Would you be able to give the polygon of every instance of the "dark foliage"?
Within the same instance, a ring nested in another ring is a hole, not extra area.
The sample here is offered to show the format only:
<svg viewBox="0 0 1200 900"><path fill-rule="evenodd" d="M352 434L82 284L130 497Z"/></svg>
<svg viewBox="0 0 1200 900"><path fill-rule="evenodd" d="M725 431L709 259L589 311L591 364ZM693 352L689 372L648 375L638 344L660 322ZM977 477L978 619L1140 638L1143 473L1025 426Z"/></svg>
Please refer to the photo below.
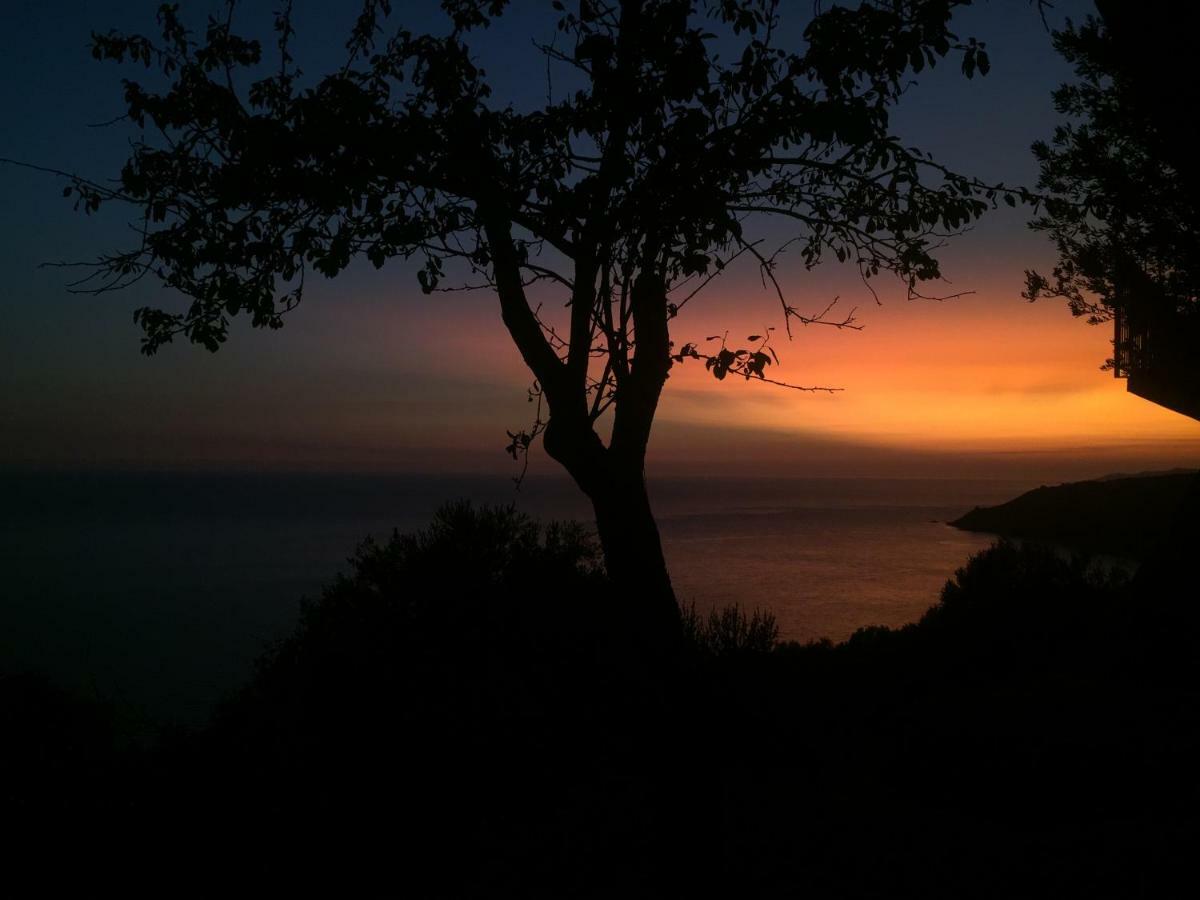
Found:
<svg viewBox="0 0 1200 900"><path fill-rule="evenodd" d="M529 37L552 73L533 97L496 97L472 50L479 33L504 14L509 2L441 2L445 29L415 34L392 3L367 0L347 45L345 66L317 80L304 78L290 50L294 30L290 7L282 9L269 36L238 33L234 2L200 32L191 29L178 5L161 6L157 34L95 34L95 59L139 63L166 76L165 91L139 79L126 81L127 118L143 130L114 191L79 180L69 189L89 211L108 201L128 201L142 213L142 245L100 264L112 287L149 273L193 299L185 313L140 309L148 353L180 334L213 350L225 340L231 316L246 313L257 327L277 327L302 296L304 272L335 276L359 255L379 267L397 256L421 258L420 287L430 293L447 278L446 263L460 259L503 295L506 281L550 278L586 302L568 331L573 370L580 364L579 327L619 374L629 366L627 319L645 317L621 300L622 317L601 311L645 276L667 286L719 271L733 252L752 253L769 273L774 253L746 230L765 215L787 219L791 239L810 267L829 255L857 266L865 277L893 271L911 286L938 277L937 240L977 219L1002 191L948 171L890 133L890 115L911 77L953 55L968 78L990 69L985 43L953 34L950 16L972 0L864 1L797 12L770 0L635 0L545 4L543 31ZM553 403L557 378L535 363L554 349L553 335L513 334ZM785 18L790 26L809 19L798 47L783 44ZM682 303L655 296L657 313L674 317ZM784 321L806 319L784 303Z"/></svg>
<svg viewBox="0 0 1200 900"><path fill-rule="evenodd" d="M0 733L6 737L0 744L0 767L11 776L5 780L4 801L10 814L54 817L52 810L73 793L92 790L96 773L107 771L117 750L111 711L102 705L73 696L39 675L28 672L8 672L0 670ZM70 787L62 792L44 792L43 785L56 782Z"/></svg>
<svg viewBox="0 0 1200 900"><path fill-rule="evenodd" d="M295 864L296 845L308 848L305 862L287 876L302 882L371 886L395 877L395 884L428 885L435 894L484 893L491 879L514 885L544 866L584 865L551 818L557 789L571 790L575 772L592 768L614 736L605 733L605 692L597 681L596 656L607 648L597 623L621 619L606 595L595 544L575 525L539 526L509 509L476 508L464 503L443 507L429 529L413 535L395 535L385 544L364 543L351 561L351 571L304 608L299 629L264 658L256 679L218 713L208 749L244 790L256 792L289 839L237 861L258 877ZM329 869L327 838L360 861L357 873ZM334 835L326 823L344 822Z"/></svg>
<svg viewBox="0 0 1200 900"><path fill-rule="evenodd" d="M805 822L790 832L800 851L779 847L781 857L805 862L824 896L1116 897L1169 895L1171 879L1186 875L1183 850L1197 832L1197 788L1188 759L1200 748L1200 716L1197 694L1200 636L1190 596L1146 597L1098 579L1087 559L1068 560L1050 549L1002 543L974 557L947 585L940 601L920 622L897 631L866 629L841 646L784 647L768 682L777 691L761 702L766 708L789 709L794 720L770 713L780 733L782 801L804 809ZM756 833L749 841L771 840L771 834Z"/></svg>
<svg viewBox="0 0 1200 900"><path fill-rule="evenodd" d="M766 610L756 609L749 613L737 604L710 610L707 616L702 615L692 603L682 609L682 618L685 643L702 655L712 657L770 652L778 644L779 629L774 615Z"/></svg>
<svg viewBox="0 0 1200 900"><path fill-rule="evenodd" d="M865 629L843 644L775 645L771 617L738 610L684 617L699 642L669 665L654 665L618 639L629 623L597 566L594 546L574 526L539 526L512 512L455 505L424 532L361 547L348 573L307 606L297 632L266 655L258 673L201 734L166 739L157 751L78 750L77 735L96 735L85 707L31 682L0 682L35 719L19 716L17 769L57 819L74 823L40 846L77 861L77 869L40 869L43 888L78 876L86 884L119 882L132 891L208 896L231 890L445 897L543 896L1090 897L1162 896L1191 851L1200 799L1191 766L1200 747L1198 619L1186 596L1145 598L1098 578L1089 563L1032 546L996 545L962 568L920 622L899 630ZM70 765L40 769L30 761L47 750ZM79 794L83 780L105 788ZM78 778L61 775L84 761Z"/></svg>
<svg viewBox="0 0 1200 900"><path fill-rule="evenodd" d="M831 259L854 267L863 279L895 275L913 297L941 276L937 250L1002 200L1032 199L1028 192L963 176L902 141L892 130L892 115L916 73L954 59L967 78L990 69L986 45L951 30L951 16L971 0L861 0L854 4L782 4L775 0L587 0L544 3L530 43L546 60L546 84L502 98L479 61L480 34L511 7L507 0L441 0L442 26L417 34L402 4L364 0L341 67L316 79L303 74L293 54L292 4L282 6L266 39L242 32L232 0L201 32L190 29L177 5L161 6L157 34L96 34L93 56L158 71L125 83L126 119L140 130L115 188L76 177L65 192L89 213L106 203L128 204L135 216L136 246L99 260L80 288L104 293L151 275L188 300L185 309L137 309L147 354L180 336L215 351L226 340L233 317L245 316L254 327L277 328L300 303L309 274L333 278L359 258L379 267L399 258L415 260L421 291L480 289L495 292L504 326L533 377L534 422L509 434L508 453L519 460L538 438L591 500L609 579L645 604L641 629L664 646L679 642L679 614L644 482L645 459L657 406L672 366L702 360L718 381L732 374L804 391L832 390L769 379L771 327L732 345L685 340L675 327L686 304L739 258L754 262L778 299L782 331L799 324L855 328L853 313L833 314L835 300L806 313L790 302L775 274L780 255L790 248L807 269Z"/></svg>
<svg viewBox="0 0 1200 900"><path fill-rule="evenodd" d="M1109 320L1118 311L1177 331L1185 327L1195 339L1200 291L1200 171L1193 152L1200 134L1193 111L1200 97L1191 55L1192 31L1179 25L1177 5L1166 1L1098 0L1098 14L1053 35L1057 49L1074 68L1077 79L1054 92L1055 105L1065 119L1049 141L1039 141L1033 148L1041 167L1040 187L1053 197L1044 215L1033 222L1033 228L1046 232L1056 243L1060 260L1050 277L1028 271L1026 296L1032 300L1046 295L1065 298L1074 314L1095 323Z"/></svg>

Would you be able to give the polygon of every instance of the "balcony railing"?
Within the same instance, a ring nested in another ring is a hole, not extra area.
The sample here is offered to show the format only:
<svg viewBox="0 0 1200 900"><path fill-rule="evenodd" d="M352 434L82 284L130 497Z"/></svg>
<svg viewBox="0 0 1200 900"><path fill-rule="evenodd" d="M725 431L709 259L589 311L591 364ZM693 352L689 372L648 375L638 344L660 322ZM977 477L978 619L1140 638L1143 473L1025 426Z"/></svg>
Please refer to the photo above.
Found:
<svg viewBox="0 0 1200 900"><path fill-rule="evenodd" d="M1200 420L1200 321L1197 317L1135 308L1117 309L1114 319L1114 376L1128 379L1128 391L1178 412Z"/></svg>

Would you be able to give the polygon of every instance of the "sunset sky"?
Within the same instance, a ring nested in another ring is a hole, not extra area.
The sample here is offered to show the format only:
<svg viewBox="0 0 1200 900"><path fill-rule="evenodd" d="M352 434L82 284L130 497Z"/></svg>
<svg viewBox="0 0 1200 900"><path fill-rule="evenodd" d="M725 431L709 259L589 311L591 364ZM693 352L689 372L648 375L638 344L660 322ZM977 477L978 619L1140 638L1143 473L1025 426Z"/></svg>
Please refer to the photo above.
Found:
<svg viewBox="0 0 1200 900"><path fill-rule="evenodd" d="M128 241L120 217L74 215L55 178L0 165L4 209L0 237L4 276L0 297L0 464L508 472L505 430L528 426L527 374L501 325L496 300L486 294L421 296L410 266L360 267L314 287L281 333L239 327L217 355L181 343L144 358L130 313L137 305L174 302L153 285L99 298L67 294L68 272L37 263L91 257ZM1195 465L1200 459L1200 424L1129 395L1100 365L1111 352L1109 328L1087 326L1055 302L1026 303L1019 297L1025 268L1052 266L1052 247L1025 228L1026 211L1001 209L944 252L945 292L972 291L950 302L906 301L895 284L880 280L878 306L854 275L831 265L810 272L786 257L779 275L793 305L813 313L840 295L839 309L857 308L862 331L801 328L790 343L782 334L777 301L750 267L733 269L691 304L672 329L677 344L729 330L732 340L778 325L779 379L844 389L832 394L799 393L736 380L716 383L698 362L673 370L657 421L650 466L660 472L821 475L1027 475L1032 478L1078 477L1122 469ZM0 137L0 155L98 177L117 173L128 133L88 126L121 113L120 68L91 62L87 44L90 30L152 29L155 3L14 4L0 39L0 101L10 127ZM986 178L1031 184L1037 176L1028 145L1054 128L1050 89L1070 76L1025 0L990 0L963 17L957 31L986 40L994 68L989 77L967 81L949 64L914 87L896 118L901 136L958 169ZM480 55L498 75L498 95L527 100L539 92L542 61L524 41L538 17L515 17L481 42ZM312 2L299 2L301 66L315 75L335 64L347 18ZM1061 0L1053 14L1082 16L1089 2ZM534 471L553 471L554 465L539 453Z"/></svg>

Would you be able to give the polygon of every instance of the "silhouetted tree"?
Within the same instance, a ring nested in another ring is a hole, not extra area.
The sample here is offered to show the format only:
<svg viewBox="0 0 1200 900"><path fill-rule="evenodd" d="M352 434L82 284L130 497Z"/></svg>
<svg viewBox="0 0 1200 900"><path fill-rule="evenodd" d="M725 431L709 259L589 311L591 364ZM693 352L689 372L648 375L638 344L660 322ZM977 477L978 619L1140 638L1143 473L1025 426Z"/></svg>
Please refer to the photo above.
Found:
<svg viewBox="0 0 1200 900"><path fill-rule="evenodd" d="M1031 300L1046 296L1065 298L1074 314L1094 324L1111 320L1115 314L1145 311L1175 320L1195 318L1200 290L1200 169L1194 157L1199 130L1194 113L1200 94L1191 59L1191 31L1177 27L1177 5L1158 0L1134 3L1123 0L1097 0L1098 14L1054 34L1055 47L1075 69L1079 81L1061 86L1054 94L1055 107L1067 118L1049 142L1037 142L1033 149L1042 169L1039 185L1053 198L1031 226L1048 234L1058 247L1059 261L1049 277L1029 270L1025 295Z"/></svg>
<svg viewBox="0 0 1200 900"><path fill-rule="evenodd" d="M1194 155L1200 130L1195 116L1200 90L1192 62L1192 31L1179 25L1178 5L1159 0L1135 3L1125 0L1097 0L1098 15L1054 35L1055 46L1074 67L1079 81L1063 86L1053 95L1057 109L1069 119L1057 128L1051 143L1039 142L1032 148L1041 165L1040 187L1053 197L1032 226L1051 235L1060 257L1050 277L1029 270L1025 296L1032 301L1044 296L1064 298L1074 314L1096 324L1115 319L1114 354L1103 366L1128 379L1129 391L1178 412L1200 419L1200 168ZM1167 587L1180 577L1190 577L1200 520L1200 476L1195 477L1172 518L1172 527L1137 576L1146 593L1168 596Z"/></svg>
<svg viewBox="0 0 1200 900"><path fill-rule="evenodd" d="M809 268L828 256L857 267L864 279L892 272L916 295L919 283L940 277L934 249L994 204L998 190L950 172L892 135L889 116L911 75L957 51L966 76L989 69L984 45L950 32L950 13L971 0L864 0L852 6L816 4L799 49L787 48L778 0L587 0L546 3L545 102L531 94L497 101L471 50L478 32L506 11L508 0L441 0L445 31L419 34L392 23L389 0L367 0L348 41L346 65L320 80L303 79L289 49L293 30L289 5L275 20L276 63L266 65L262 44L235 32L232 14L210 19L201 38L187 31L174 5L160 9L161 40L112 33L94 38L96 58L139 61L167 75L164 91L126 81L127 117L144 129L114 191L76 179L73 190L88 210L118 198L141 210L141 245L100 263L101 291L153 274L192 301L183 312L138 309L147 354L179 335L215 351L235 314L247 314L255 326L278 328L300 301L309 270L332 278L362 255L378 267L395 257L418 258L425 293L472 285L496 292L504 323L533 376L538 413L532 427L512 434L511 453L518 458L538 436L592 501L608 573L625 595L643 601L648 629L678 633L679 617L644 483L644 461L656 408L671 366L701 358L718 380L732 374L764 380L774 358L767 333L736 344L672 343L670 325L690 299L739 255L756 261L779 296L783 322L853 327L853 315L804 314L788 302L773 273L778 253L792 245ZM567 300L563 324L543 316L530 291L539 282Z"/></svg>

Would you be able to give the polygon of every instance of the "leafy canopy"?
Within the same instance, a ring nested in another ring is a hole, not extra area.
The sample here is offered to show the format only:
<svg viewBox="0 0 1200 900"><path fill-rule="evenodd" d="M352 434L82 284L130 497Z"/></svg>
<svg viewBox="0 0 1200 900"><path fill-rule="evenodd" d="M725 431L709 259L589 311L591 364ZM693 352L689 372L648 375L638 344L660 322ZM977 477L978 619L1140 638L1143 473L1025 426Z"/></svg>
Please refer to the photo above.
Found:
<svg viewBox="0 0 1200 900"><path fill-rule="evenodd" d="M167 76L161 91L126 80L127 117L143 129L114 191L78 178L70 189L88 210L115 199L132 203L140 215L138 247L102 259L88 288L111 291L151 273L191 301L184 310L138 309L147 354L179 335L215 351L226 338L232 317L247 314L254 326L277 328L300 302L310 272L333 278L359 256L378 267L395 258L415 259L424 292L477 287L497 291L508 329L554 412L594 421L625 392L649 416L670 364L701 358L719 379L731 372L762 380L775 358L765 335L703 353L696 342L674 349L667 324L736 257L752 259L778 295L784 322L854 327L854 315L805 314L789 303L774 273L778 255L790 247L809 268L830 257L856 268L864 280L891 272L916 296L921 283L941 277L935 250L1002 198L1011 204L1028 194L957 175L891 134L890 114L913 76L955 52L967 77L990 68L984 43L958 39L949 27L951 13L971 0L877 0L814 6L811 16L774 0L596 0L545 3L545 34L533 37L548 66L544 100L496 97L476 52L482 31L508 10L508 0L442 0L443 30L417 34L396 22L391 0L366 0L348 39L344 66L314 81L302 75L290 51L293 26L289 4L275 18L272 50L235 30L234 3L199 34L189 31L175 4L159 9L160 36L96 34L92 53L99 59L138 62ZM544 314L525 293L536 285L566 296L566 324ZM526 448L533 435L521 432L509 450Z"/></svg>
<svg viewBox="0 0 1200 900"><path fill-rule="evenodd" d="M774 259L747 231L760 214L785 217L806 265L830 255L855 264L865 277L892 270L911 286L937 277L936 242L981 214L994 194L937 166L890 134L888 116L908 77L958 48L966 74L989 71L984 45L959 42L948 28L949 15L968 0L877 0L819 10L804 31L804 50L779 47L780 5L769 0L657 0L546 5L555 39L539 48L570 85L526 113L493 92L471 49L476 35L509 7L505 0L443 0L443 34L418 34L390 23L391 1L367 0L348 40L346 65L313 83L302 77L288 46L294 30L288 7L275 20L275 65L266 64L263 43L235 32L233 8L193 35L173 4L158 11L161 36L95 35L95 58L137 61L168 74L166 91L125 81L128 118L144 129L113 192L81 180L72 188L91 209L111 198L131 201L143 214L140 246L102 261L103 290L152 272L192 301L185 312L138 311L148 354L180 333L213 350L226 339L230 317L246 312L254 325L276 328L300 300L307 271L333 277L359 255L378 266L395 257L420 257L420 284L428 293L442 285L448 259L462 260L480 276L493 277L497 251L485 233L487 215L511 223L522 278L575 284L563 260L612 287L651 267L671 286L712 276L736 252L752 253L768 271ZM621 322L598 306L592 330L622 367ZM784 303L787 318L805 318Z"/></svg>
<svg viewBox="0 0 1200 900"><path fill-rule="evenodd" d="M1193 157L1197 133L1192 108L1199 97L1191 62L1181 50L1188 37L1176 33L1160 2L1135 11L1120 3L1101 2L1102 17L1092 16L1053 35L1056 48L1074 67L1078 81L1061 86L1054 94L1055 108L1068 119L1056 129L1051 140L1036 143L1033 149L1041 167L1040 187L1053 198L1032 226L1050 235L1060 257L1050 276L1028 271L1025 296L1032 300L1047 296L1065 298L1074 314L1094 324L1110 320L1116 311L1134 308L1194 317L1200 290L1200 170Z"/></svg>

